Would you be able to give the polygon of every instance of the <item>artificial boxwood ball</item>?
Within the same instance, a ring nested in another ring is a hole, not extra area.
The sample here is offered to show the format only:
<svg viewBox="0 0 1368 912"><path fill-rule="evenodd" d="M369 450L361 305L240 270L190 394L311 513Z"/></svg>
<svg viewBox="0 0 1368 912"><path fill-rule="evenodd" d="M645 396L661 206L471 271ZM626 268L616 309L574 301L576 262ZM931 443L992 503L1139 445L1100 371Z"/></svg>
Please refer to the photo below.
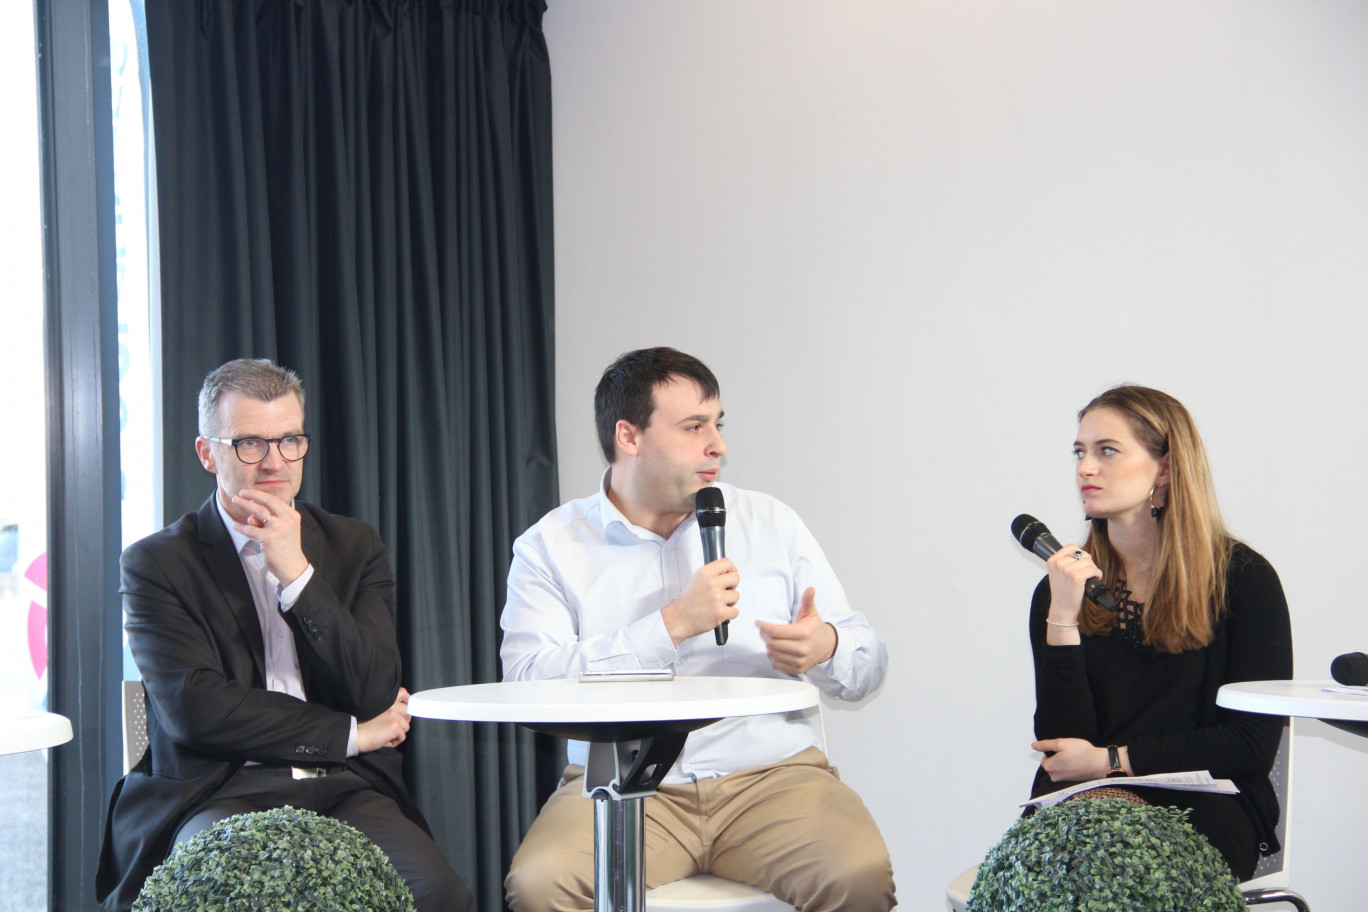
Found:
<svg viewBox="0 0 1368 912"><path fill-rule="evenodd" d="M133 912L416 912L409 888L382 851L361 832L338 820L288 806L267 811L236 815L220 821L178 847L148 878L132 908Z"/></svg>
<svg viewBox="0 0 1368 912"><path fill-rule="evenodd" d="M967 906L967 912L1239 912L1246 907L1235 878L1219 852L1187 822L1185 809L1142 805L1116 798L1087 798L1054 805L1016 822L981 863Z"/></svg>

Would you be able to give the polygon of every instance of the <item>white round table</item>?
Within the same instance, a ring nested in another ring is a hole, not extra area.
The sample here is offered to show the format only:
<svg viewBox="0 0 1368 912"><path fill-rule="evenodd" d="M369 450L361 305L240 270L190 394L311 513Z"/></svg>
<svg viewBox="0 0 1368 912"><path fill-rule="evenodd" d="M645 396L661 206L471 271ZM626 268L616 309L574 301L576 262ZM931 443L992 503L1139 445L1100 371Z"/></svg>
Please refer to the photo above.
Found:
<svg viewBox="0 0 1368 912"><path fill-rule="evenodd" d="M584 780L584 795L595 799L595 912L637 912L644 908L644 798L653 794L677 758L690 731L727 717L799 711L818 705L820 695L810 683L789 679L702 677L676 677L670 680L639 682L596 681L585 683L572 679L468 685L422 691L411 695L408 705L410 716L461 721L512 722L562 737L591 742Z"/></svg>
<svg viewBox="0 0 1368 912"><path fill-rule="evenodd" d="M72 739L73 733L70 721L64 716L55 713L36 711L14 716L0 716L0 754L12 754L60 745Z"/></svg>
<svg viewBox="0 0 1368 912"><path fill-rule="evenodd" d="M407 708L412 716L450 720L508 722L576 727L594 730L611 726L697 720L714 721L723 717L766 714L806 709L818 704L816 688L805 682L788 679L679 676L670 680L639 682L598 681L586 684L572 679L508 682L457 686L422 691L412 695ZM579 734L581 740L595 740Z"/></svg>
<svg viewBox="0 0 1368 912"><path fill-rule="evenodd" d="M1275 715L1315 718L1337 728L1362 737L1368 737L1368 694L1338 693L1325 692L1325 688L1342 686L1332 680L1270 680L1224 684L1218 691L1216 704L1230 709Z"/></svg>
<svg viewBox="0 0 1368 912"><path fill-rule="evenodd" d="M1273 680L1242 682L1223 685L1218 692L1216 701L1219 706L1231 709L1257 713L1315 718L1327 721L1347 721L1368 722L1368 695L1326 693L1323 688L1341 686L1330 680Z"/></svg>

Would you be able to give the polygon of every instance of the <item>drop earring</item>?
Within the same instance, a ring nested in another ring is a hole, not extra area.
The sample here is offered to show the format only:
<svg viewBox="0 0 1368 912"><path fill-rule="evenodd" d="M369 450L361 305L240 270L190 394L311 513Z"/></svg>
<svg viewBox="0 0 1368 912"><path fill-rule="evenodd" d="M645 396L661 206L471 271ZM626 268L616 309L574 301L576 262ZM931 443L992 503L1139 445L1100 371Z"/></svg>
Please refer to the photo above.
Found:
<svg viewBox="0 0 1368 912"><path fill-rule="evenodd" d="M1155 505L1154 500L1154 496L1157 486L1152 486L1148 500L1151 516L1157 520L1160 516L1163 508Z"/></svg>

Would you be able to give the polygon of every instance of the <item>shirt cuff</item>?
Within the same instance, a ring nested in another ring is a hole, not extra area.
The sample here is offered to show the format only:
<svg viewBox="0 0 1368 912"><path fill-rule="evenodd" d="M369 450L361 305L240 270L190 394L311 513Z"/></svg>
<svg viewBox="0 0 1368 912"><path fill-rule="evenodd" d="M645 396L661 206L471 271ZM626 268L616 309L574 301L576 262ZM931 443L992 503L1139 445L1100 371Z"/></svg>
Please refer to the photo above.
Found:
<svg viewBox="0 0 1368 912"><path fill-rule="evenodd" d="M357 744L357 738L358 724L357 720L353 715L350 719L349 735L346 752L346 757L350 758L358 755L359 751Z"/></svg>
<svg viewBox="0 0 1368 912"><path fill-rule="evenodd" d="M628 640L641 668L647 670L664 668L673 664L677 658L677 650L667 630L662 614L657 611L629 625L626 629Z"/></svg>
<svg viewBox="0 0 1368 912"><path fill-rule="evenodd" d="M310 563L302 574L286 588L277 584L277 596L281 612L289 611L293 606L312 577L314 569ZM353 721L353 741L355 723Z"/></svg>
<svg viewBox="0 0 1368 912"><path fill-rule="evenodd" d="M854 658L858 648L858 638L853 635L848 636L842 635L841 628L830 622L824 622L831 626L837 637L837 648L829 660L816 666L834 680L845 681L853 670Z"/></svg>

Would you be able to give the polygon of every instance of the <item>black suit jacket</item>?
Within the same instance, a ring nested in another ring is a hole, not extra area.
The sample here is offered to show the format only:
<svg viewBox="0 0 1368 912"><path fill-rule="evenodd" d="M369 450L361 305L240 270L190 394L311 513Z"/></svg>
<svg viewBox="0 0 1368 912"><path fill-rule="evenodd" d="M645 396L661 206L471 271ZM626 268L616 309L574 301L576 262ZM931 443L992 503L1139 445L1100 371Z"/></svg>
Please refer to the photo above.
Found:
<svg viewBox="0 0 1368 912"><path fill-rule="evenodd" d="M116 787L110 802L96 884L97 898L108 912L128 910L149 873L167 856L177 829L247 761L290 766L347 766L397 802L407 816L427 828L403 783L400 754L389 748L346 759L351 716L366 721L390 708L400 687L401 666L395 631L394 583L385 547L372 526L300 503L302 548L315 572L286 618L293 632L308 702L265 689L263 637L252 596L239 557L212 497L196 512L127 548L120 561L128 640L146 688L149 750Z"/></svg>

